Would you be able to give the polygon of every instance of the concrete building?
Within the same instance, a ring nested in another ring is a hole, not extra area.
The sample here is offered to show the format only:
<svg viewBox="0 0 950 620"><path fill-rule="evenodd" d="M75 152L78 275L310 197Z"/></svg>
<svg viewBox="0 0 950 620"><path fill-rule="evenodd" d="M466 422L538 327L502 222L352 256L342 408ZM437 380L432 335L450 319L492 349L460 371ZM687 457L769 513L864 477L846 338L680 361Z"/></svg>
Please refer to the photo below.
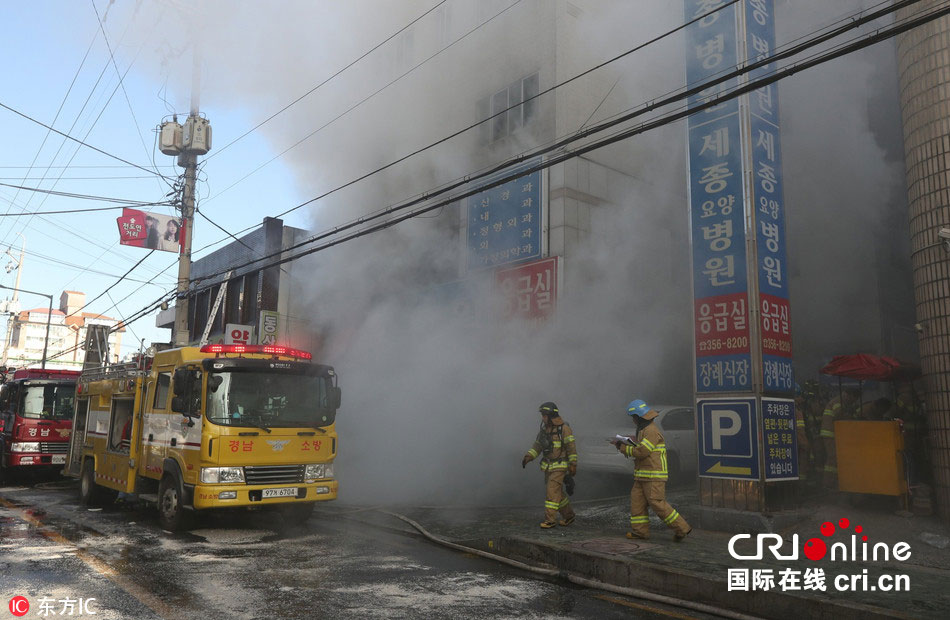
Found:
<svg viewBox="0 0 950 620"><path fill-rule="evenodd" d="M391 51L334 83L340 93L359 88L369 75L384 83L394 80L385 97L371 99L322 132L321 145L311 145L313 163L329 178L348 179L405 153L512 106L512 111L375 177L373 182L322 200L316 230L347 221L538 146L545 145L683 86L683 39L674 37L529 102L519 103L577 75L603 60L682 23L682 13L658 2L644 8L613 6L621 14L605 20L605 5L591 0L527 0L513 4L495 0L475 3L449 3L398 36ZM615 336L662 352L655 373L666 376L659 398L688 402L692 342L691 272L683 124L674 124L555 165L543 173L541 256L559 256L563 282L559 312L583 314L570 300L598 278L612 278L617 301L633 320ZM816 378L818 369L834 355L868 351L916 360L905 223L900 218L882 225L866 216L827 218L828 211L844 207L857 213L889 211L890 195L869 196L881 204L865 205L861 177L829 179L827 184L839 187L841 196L819 192L820 185L810 178L822 157L814 157L814 142L824 139L823 130L799 118L798 138L785 142L790 290L796 367L801 378ZM418 267L421 287L474 276L482 269L468 260L469 202L436 213L429 222L411 224L436 230L442 239L457 239L458 252ZM795 116L795 106L784 103L788 88L780 85L783 118ZM784 11L794 9L782 2L776 19L781 31ZM637 10L648 11L650 19L636 19ZM847 288L835 284L847 277Z"/></svg>
<svg viewBox="0 0 950 620"><path fill-rule="evenodd" d="M913 276L922 366L926 383L927 418L937 506L941 515L950 519L950 256L944 231L950 227L950 83L950 18L943 18L899 36L898 52L905 155L913 254ZM902 10L901 17L937 6L937 2L925 2L923 7Z"/></svg>
<svg viewBox="0 0 950 620"><path fill-rule="evenodd" d="M79 311L85 303L85 293L65 290L61 295L58 309L54 308L49 327L49 341L47 345L47 368L81 369L84 357L83 346L87 325L106 325L113 328L120 322L116 319L99 314ZM41 364L49 312L48 306L22 311L11 317L12 325L8 353L8 365L19 368L37 366ZM115 362L119 360L121 341L125 328L120 328L111 334L109 340L111 356Z"/></svg>

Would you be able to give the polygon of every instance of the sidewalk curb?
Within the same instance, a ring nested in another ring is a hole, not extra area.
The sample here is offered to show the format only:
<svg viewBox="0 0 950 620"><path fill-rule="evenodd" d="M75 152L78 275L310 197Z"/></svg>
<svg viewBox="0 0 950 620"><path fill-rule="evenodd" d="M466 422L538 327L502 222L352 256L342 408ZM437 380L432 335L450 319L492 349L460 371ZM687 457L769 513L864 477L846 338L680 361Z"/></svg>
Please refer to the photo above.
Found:
<svg viewBox="0 0 950 620"><path fill-rule="evenodd" d="M635 588L682 599L687 592L690 600L764 618L786 619L796 617L835 620L863 620L913 617L894 610L824 598L808 598L782 592L765 591L745 592L728 591L726 581L698 573L590 551L567 549L560 545L545 543L524 538L503 536L497 539L466 541L462 544L531 564L542 564L591 579L622 587Z"/></svg>
<svg viewBox="0 0 950 620"><path fill-rule="evenodd" d="M695 508L693 512L697 517L697 522L700 529L731 533L775 533L793 527L807 518L808 514L805 510L793 510L778 512L768 515L743 511L699 506Z"/></svg>

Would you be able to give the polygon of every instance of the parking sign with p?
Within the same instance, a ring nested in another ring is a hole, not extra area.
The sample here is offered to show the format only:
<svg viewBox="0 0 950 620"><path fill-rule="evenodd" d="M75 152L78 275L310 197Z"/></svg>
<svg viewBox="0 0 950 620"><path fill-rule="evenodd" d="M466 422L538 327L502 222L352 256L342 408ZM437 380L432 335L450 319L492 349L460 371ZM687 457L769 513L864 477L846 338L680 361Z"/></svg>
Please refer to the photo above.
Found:
<svg viewBox="0 0 950 620"><path fill-rule="evenodd" d="M754 398L716 398L697 400L698 442L698 458L699 476L704 477L758 480L759 476L758 436L756 402Z"/></svg>

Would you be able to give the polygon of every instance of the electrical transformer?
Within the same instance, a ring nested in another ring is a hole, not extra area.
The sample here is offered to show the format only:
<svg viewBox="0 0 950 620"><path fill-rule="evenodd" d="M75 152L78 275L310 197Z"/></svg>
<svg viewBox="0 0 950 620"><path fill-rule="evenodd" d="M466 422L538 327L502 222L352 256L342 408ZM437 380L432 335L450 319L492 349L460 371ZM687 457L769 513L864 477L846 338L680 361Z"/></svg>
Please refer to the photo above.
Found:
<svg viewBox="0 0 950 620"><path fill-rule="evenodd" d="M197 155L205 155L211 148L211 126L207 119L195 116L190 116L184 124L182 145L184 151Z"/></svg>
<svg viewBox="0 0 950 620"><path fill-rule="evenodd" d="M173 121L171 122L163 122L160 128L160 135L159 139L161 152L166 155L175 156L181 153L183 145L183 130L182 125Z"/></svg>

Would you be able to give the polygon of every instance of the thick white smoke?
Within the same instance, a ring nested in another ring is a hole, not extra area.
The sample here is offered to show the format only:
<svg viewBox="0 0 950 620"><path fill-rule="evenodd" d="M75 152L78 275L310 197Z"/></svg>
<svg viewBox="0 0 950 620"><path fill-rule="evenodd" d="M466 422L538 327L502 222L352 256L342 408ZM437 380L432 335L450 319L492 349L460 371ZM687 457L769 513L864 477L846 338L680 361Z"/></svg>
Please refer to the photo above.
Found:
<svg viewBox="0 0 950 620"><path fill-rule="evenodd" d="M512 500L539 481L517 467L534 434L540 401L555 400L578 434L598 434L627 422L623 406L632 398L690 404L692 331L686 196L685 126L681 123L590 155L591 159L624 172L623 184L588 189L599 201L591 210L590 231L563 261L565 272L557 320L536 328L502 324L461 297L446 297L436 285L457 279L463 255L457 235L459 206L307 258L294 285L294 314L307 313L340 374L345 403L338 420L343 497L370 502ZM899 136L894 73L878 69L893 66L893 45L888 43L780 83L794 333L799 374L812 376L823 357L897 344L892 324L912 322L907 259L901 166L890 155ZM294 171L301 195L316 195L476 120L476 102L521 77L539 69L544 89L682 22L681 3L524 0L281 158ZM201 23L203 105L247 110L248 118L263 119L435 4L419 1L394 3L365 1L341 3L286 2L264 9L260 3L207 2L194 11L169 1L149 6L172 24ZM312 226L319 231L414 195L555 136L575 131L589 115L594 123L683 85L683 39L677 35L541 101L542 129L502 148L485 149L475 131L313 206ZM259 130L278 153L513 3L451 0L420 23L412 35L400 37ZM778 2L779 43L796 38L863 2ZM179 36L155 46L154 71L175 85L180 109L187 108L191 75L169 73L190 63L166 60L186 47ZM477 298L485 286L473 277L463 287Z"/></svg>

